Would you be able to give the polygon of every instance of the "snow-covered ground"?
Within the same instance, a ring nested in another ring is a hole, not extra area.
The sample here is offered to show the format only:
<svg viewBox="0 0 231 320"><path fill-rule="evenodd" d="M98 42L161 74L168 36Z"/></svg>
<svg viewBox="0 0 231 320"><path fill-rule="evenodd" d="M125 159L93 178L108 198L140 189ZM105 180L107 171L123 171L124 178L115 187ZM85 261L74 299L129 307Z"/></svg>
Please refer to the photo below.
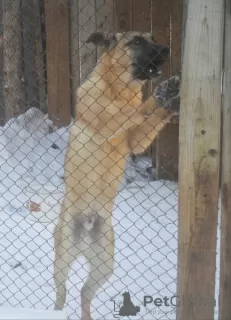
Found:
<svg viewBox="0 0 231 320"><path fill-rule="evenodd" d="M0 130L0 217L0 305L7 307L11 306L28 308L53 309L55 297L55 289L52 275L54 254L52 233L57 220L45 224L31 220L31 215L26 206L29 196L26 191L28 186L49 185L54 186L63 193L63 162L68 135L66 127L50 133L52 124L35 109L31 109L24 115L10 121L5 127ZM123 292L128 291L135 306L140 306L140 312L131 319L175 319L175 306L164 306L160 308L151 303L144 307L143 302L145 294L154 298L173 297L176 293L177 233L178 220L177 215L178 188L176 183L168 181L150 181L149 177L145 170L146 162L143 166L141 159L136 166L141 166L144 174L140 175L137 170L132 172L127 168L126 174L133 177L132 181L122 188L117 196L113 216L114 228L116 236L115 271L111 278L98 293L92 304L92 319L114 319L118 314L118 307L121 303ZM80 289L87 276L87 268L86 261L81 257L75 264L69 278L67 300L65 308L71 319L80 319ZM114 313L114 304L115 300L116 311ZM217 267L217 281L219 271Z"/></svg>

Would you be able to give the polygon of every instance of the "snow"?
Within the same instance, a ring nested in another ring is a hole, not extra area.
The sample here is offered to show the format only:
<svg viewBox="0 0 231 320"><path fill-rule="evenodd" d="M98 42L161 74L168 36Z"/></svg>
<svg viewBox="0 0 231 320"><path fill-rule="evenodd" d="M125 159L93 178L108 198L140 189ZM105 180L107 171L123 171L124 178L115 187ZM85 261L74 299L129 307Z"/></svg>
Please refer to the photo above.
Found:
<svg viewBox="0 0 231 320"><path fill-rule="evenodd" d="M39 320L43 319L50 320L67 320L67 316L65 312L64 311L42 310L29 309L21 308L10 308L0 307L0 320Z"/></svg>
<svg viewBox="0 0 231 320"><path fill-rule="evenodd" d="M53 131L52 124L38 109L30 109L26 114L12 120L0 130L0 210L0 305L4 307L11 307L45 309L53 310L55 298L55 289L53 279L53 261L54 257L52 232L57 219L46 224L31 220L30 212L25 208L30 195L26 191L28 187L49 186L63 192L63 165L68 135L68 127ZM115 244L115 270L113 275L110 279L98 293L92 304L92 319L114 319L118 313L118 307L121 303L123 292L128 291L135 306L140 306L140 312L131 319L175 319L175 306L168 306L156 307L152 302L144 308L143 303L145 294L154 298L170 298L176 294L177 233L178 219L177 215L178 189L177 183L163 180L153 181L153 169L149 176L145 169L151 165L149 159L138 159L135 169L128 168L128 162L125 176L116 200L113 215L113 221L116 239ZM68 291L65 309L70 319L79 319L81 314L80 309L80 290L87 276L87 267L85 259L81 258L74 265L70 274L67 285ZM218 295L219 267L217 268L216 299ZM117 308L116 312L113 311L114 303L111 299L115 301ZM139 174L139 166L143 173Z"/></svg>

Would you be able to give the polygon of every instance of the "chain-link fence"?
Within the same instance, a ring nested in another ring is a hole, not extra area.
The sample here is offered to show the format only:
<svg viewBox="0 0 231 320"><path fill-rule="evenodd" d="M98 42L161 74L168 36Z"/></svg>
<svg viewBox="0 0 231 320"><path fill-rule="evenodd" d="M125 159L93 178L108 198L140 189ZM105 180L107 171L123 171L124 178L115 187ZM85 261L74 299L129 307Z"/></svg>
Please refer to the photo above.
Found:
<svg viewBox="0 0 231 320"><path fill-rule="evenodd" d="M173 123L179 110L179 80L174 76L180 76L183 9L183 1L131 0L57 0L0 0L1 59L0 71L1 75L0 114L1 121L0 192L1 223L0 228L0 306L50 309L66 307L70 319L90 319L90 311L92 319L112 319L127 316L136 319L175 319L175 308L177 304L176 289L178 187L176 182L178 173L178 125Z"/></svg>

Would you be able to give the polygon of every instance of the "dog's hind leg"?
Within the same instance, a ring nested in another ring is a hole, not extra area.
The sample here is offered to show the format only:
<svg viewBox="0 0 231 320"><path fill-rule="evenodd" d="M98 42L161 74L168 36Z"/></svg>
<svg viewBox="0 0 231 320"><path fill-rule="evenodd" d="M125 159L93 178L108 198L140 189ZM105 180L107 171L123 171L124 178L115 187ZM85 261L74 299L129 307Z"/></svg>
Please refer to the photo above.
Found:
<svg viewBox="0 0 231 320"><path fill-rule="evenodd" d="M56 295L55 310L62 310L64 306L66 299L66 283L68 276L73 260L68 263L65 261L70 259L70 255L68 252L64 252L61 257L55 260L54 267L54 277L56 289Z"/></svg>
<svg viewBox="0 0 231 320"><path fill-rule="evenodd" d="M106 161L103 162L103 166L108 170L101 175L101 179L99 179L97 186L101 187L104 186L103 191L95 200L94 204L98 217L94 227L91 232L93 243L89 249L84 252L85 257L88 259L90 267L89 276L81 291L82 320L91 320L90 312L91 302L97 292L108 280L112 274L114 269L114 233L112 225L112 213L115 199L124 171L127 153L128 153L127 142L114 139L108 143L107 148L109 155Z"/></svg>
<svg viewBox="0 0 231 320"><path fill-rule="evenodd" d="M56 288L56 295L55 310L62 310L66 300L66 283L67 279L70 269L78 254L71 240L71 236L72 232L70 225L62 220L63 216L61 215L59 222L54 231L54 248L55 252L54 269L54 280Z"/></svg>
<svg viewBox="0 0 231 320"><path fill-rule="evenodd" d="M100 230L100 239L91 246L91 248L84 253L89 263L89 275L81 291L82 320L91 320L91 314L90 310L92 301L97 292L111 276L113 272L114 264L114 236L112 228L108 229L108 225L107 228L102 227Z"/></svg>

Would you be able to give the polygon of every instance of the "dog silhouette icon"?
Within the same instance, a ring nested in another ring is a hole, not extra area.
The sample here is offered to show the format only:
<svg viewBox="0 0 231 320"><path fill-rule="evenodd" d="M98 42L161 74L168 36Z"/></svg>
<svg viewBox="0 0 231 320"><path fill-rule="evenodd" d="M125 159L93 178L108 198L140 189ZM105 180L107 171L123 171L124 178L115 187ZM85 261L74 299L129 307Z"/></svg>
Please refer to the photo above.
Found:
<svg viewBox="0 0 231 320"><path fill-rule="evenodd" d="M140 307L134 305L131 300L130 294L129 292L125 292L121 295L123 295L123 304L119 311L119 316L136 316L139 311L140 313Z"/></svg>

